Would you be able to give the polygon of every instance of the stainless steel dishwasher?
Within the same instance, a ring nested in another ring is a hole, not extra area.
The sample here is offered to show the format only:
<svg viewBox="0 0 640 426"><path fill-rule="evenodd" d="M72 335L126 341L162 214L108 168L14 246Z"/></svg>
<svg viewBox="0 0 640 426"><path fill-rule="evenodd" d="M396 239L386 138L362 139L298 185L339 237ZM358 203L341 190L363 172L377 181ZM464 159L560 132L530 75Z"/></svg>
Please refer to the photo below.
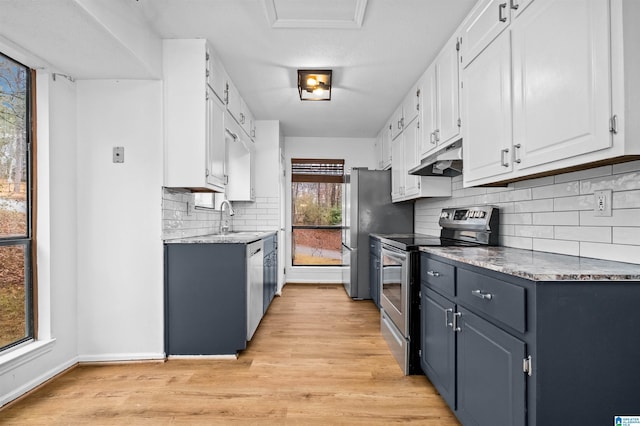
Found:
<svg viewBox="0 0 640 426"><path fill-rule="evenodd" d="M247 244L247 333L247 341L251 340L259 324L263 314L263 265L264 261L263 250L263 241L259 240L254 242Z"/></svg>

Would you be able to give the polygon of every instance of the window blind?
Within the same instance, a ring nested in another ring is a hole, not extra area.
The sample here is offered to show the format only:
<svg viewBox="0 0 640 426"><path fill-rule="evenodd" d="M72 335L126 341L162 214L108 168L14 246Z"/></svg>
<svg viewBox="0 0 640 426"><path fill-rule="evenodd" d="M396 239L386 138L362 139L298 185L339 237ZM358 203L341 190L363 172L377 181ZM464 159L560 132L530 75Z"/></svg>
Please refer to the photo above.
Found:
<svg viewBox="0 0 640 426"><path fill-rule="evenodd" d="M291 170L292 182L311 182L334 183L344 183L344 160L340 159L307 159L293 158L291 161Z"/></svg>

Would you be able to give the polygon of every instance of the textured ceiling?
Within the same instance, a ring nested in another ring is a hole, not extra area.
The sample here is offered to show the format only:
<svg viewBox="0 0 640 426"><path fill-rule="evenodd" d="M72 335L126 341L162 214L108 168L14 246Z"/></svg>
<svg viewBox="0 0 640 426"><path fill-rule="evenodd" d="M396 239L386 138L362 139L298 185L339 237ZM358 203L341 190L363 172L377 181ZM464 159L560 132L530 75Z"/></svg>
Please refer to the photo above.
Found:
<svg viewBox="0 0 640 426"><path fill-rule="evenodd" d="M136 20L160 38L208 38L241 94L257 119L280 120L286 136L347 137L373 137L451 35L477 0L369 0L365 2L349 0L350 4L367 4L360 29L294 28L274 28L263 0L0 0L0 37L24 47L58 69L79 79L100 78L159 78L153 58L144 58L144 45L133 49L114 32L114 22ZM328 68L333 70L332 100L328 102L300 102L296 86L298 68ZM265 0L290 8L280 14L299 20L301 7L292 7L293 0ZM348 7L325 12L333 20L343 20ZM296 0L297 5L308 1L310 10L336 1ZM110 20L104 21L94 12L109 9Z"/></svg>

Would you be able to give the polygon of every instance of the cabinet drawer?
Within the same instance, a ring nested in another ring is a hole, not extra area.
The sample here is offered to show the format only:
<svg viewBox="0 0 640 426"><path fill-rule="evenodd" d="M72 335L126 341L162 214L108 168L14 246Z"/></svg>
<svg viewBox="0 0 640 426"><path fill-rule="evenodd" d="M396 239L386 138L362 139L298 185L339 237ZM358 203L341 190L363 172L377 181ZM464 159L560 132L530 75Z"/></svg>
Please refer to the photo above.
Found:
<svg viewBox="0 0 640 426"><path fill-rule="evenodd" d="M455 285L455 267L429 258L423 254L421 257L421 281L425 283L428 287L435 289L441 293L446 295L455 296L456 292Z"/></svg>
<svg viewBox="0 0 640 426"><path fill-rule="evenodd" d="M459 268L457 272L457 296L460 303L478 312L484 313L521 332L526 331L525 312L526 290L511 283Z"/></svg>

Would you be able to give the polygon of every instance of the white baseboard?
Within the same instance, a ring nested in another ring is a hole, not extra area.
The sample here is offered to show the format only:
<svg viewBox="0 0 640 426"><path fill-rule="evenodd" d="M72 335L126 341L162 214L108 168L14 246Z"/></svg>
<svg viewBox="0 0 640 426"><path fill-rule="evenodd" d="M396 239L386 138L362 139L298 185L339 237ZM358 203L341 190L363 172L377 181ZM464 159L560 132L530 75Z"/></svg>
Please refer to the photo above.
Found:
<svg viewBox="0 0 640 426"><path fill-rule="evenodd" d="M49 370L30 381L4 395L0 396L0 407L16 399L30 391L68 369L79 363L77 357L75 357Z"/></svg>
<svg viewBox="0 0 640 426"><path fill-rule="evenodd" d="M131 361L154 360L165 360L165 353L150 353L122 353L100 354L86 354L78 356L78 361L82 363L99 362L114 362Z"/></svg>

